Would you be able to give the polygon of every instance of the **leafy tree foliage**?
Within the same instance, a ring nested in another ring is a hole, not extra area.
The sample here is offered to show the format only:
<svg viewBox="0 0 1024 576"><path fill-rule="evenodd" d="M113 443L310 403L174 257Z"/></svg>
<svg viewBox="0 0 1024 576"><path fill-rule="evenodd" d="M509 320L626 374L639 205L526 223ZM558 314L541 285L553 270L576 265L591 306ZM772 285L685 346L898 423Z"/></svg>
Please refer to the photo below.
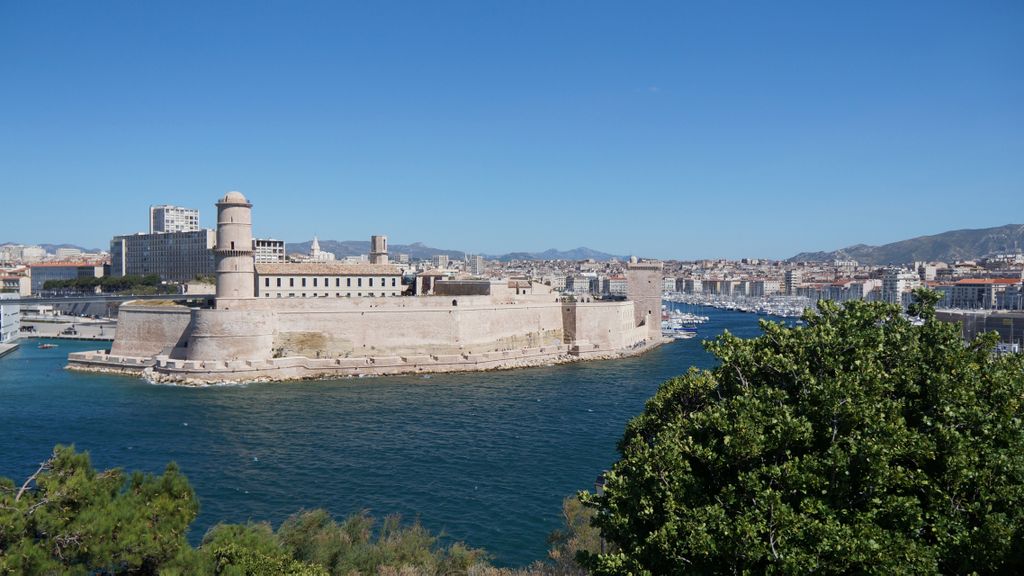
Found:
<svg viewBox="0 0 1024 576"><path fill-rule="evenodd" d="M60 445L38 471L20 485L0 477L0 576L30 574L160 574L166 576L325 576L332 575L429 576L452 575L497 576L574 576L582 572L569 558L578 550L599 551L589 545L597 541L596 530L589 525L590 509L582 509L574 499L566 508L567 528L556 537L551 563L538 563L522 571L490 567L486 552L458 543L444 544L417 522L403 523L399 516L388 516L379 524L365 511L338 523L324 510L303 511L290 517L275 532L269 523L219 524L210 529L195 549L186 540L188 527L198 513L198 502L186 479L172 463L162 475L126 474L118 469L96 472L87 454Z"/></svg>
<svg viewBox="0 0 1024 576"><path fill-rule="evenodd" d="M53 454L25 484L18 488L8 479L0 478L0 574L25 574L152 573L186 544L185 532L198 511L198 503L187 481L172 463L160 477L136 473L127 475L118 469L97 473L92 467L87 454L77 453L70 447L57 446Z"/></svg>
<svg viewBox="0 0 1024 576"><path fill-rule="evenodd" d="M640 415L629 424L619 444L621 459L607 475L603 495L581 494L581 499L597 509L595 523L618 550L603 554L583 553L584 561L597 574L766 573L1024 573L1024 357L994 357L994 338L983 337L965 346L956 327L934 319L935 294L920 292L912 311L924 322L912 322L895 306L878 303L819 303L819 313L805 313L805 328L763 322L764 335L748 341L726 334L707 346L721 362L713 371L695 371L664 383Z"/></svg>
<svg viewBox="0 0 1024 576"><path fill-rule="evenodd" d="M142 276L130 275L126 276L83 277L64 280L49 280L44 282L43 289L48 290L92 291L98 288L105 292L162 293L173 293L177 287L163 285L158 275L148 275Z"/></svg>

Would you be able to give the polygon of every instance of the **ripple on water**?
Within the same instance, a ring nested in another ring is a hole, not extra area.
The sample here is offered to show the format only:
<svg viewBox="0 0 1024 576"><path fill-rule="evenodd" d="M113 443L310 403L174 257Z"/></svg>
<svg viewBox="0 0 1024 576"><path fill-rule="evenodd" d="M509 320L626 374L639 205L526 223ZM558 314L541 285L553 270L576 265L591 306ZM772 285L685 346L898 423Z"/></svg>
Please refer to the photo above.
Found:
<svg viewBox="0 0 1024 576"><path fill-rule="evenodd" d="M323 507L340 517L366 508L378 515L394 513L421 520L425 526L490 551L501 565L522 565L545 556L547 533L559 527L561 499L593 485L594 478L616 460L615 444L629 418L639 413L660 382L695 365L708 366L712 361L696 339L676 342L637 358L495 372L281 383L260 383L196 388L152 385L140 379L63 371L67 353L91 348L90 343L62 342L59 349L39 350L29 345L0 360L0 476L26 478L57 443L72 443L91 452L95 465L160 472L171 459L180 465L201 498L201 513L193 527L193 540L218 521L270 520L276 524L298 509ZM710 312L711 320L700 332L711 335L726 328L741 337L758 333L755 316L729 312Z"/></svg>

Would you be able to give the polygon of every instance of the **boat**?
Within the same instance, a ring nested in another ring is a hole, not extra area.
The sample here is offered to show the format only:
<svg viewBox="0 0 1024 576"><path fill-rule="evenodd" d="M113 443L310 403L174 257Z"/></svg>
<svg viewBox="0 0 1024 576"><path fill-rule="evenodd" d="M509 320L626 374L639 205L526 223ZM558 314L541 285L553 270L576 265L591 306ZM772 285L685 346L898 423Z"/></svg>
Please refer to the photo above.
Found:
<svg viewBox="0 0 1024 576"><path fill-rule="evenodd" d="M38 345L39 350L40 349L50 349L58 347L58 345L57 344L47 343L43 343Z"/></svg>

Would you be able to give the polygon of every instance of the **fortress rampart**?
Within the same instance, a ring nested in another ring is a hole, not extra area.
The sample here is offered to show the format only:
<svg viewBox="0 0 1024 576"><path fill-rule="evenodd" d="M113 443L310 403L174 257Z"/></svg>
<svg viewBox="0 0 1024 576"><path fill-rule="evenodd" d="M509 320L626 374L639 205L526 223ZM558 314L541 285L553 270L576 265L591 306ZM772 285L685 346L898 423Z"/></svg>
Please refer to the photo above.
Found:
<svg viewBox="0 0 1024 576"><path fill-rule="evenodd" d="M641 267L644 282L633 301L605 302L566 301L547 287L501 289L498 283L490 294L372 298L255 298L251 256L229 247L218 251L218 297L214 308L195 308L154 302L125 304L119 309L117 338L110 350L70 354L69 368L86 370L143 373L155 380L194 383L496 369L638 354L660 343L660 283L647 281L661 268ZM236 247L245 244L250 224L248 203L240 193L230 193L217 204L226 230L217 237L231 238Z"/></svg>

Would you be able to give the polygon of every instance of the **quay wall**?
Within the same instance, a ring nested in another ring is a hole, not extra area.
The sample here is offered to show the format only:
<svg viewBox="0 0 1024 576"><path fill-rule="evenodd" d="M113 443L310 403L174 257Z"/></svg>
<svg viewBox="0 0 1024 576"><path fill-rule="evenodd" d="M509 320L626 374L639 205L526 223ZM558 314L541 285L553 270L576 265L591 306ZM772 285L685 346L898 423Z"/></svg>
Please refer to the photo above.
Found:
<svg viewBox="0 0 1024 576"><path fill-rule="evenodd" d="M171 305L165 306L132 304L126 303L119 307L116 336L111 348L111 353L118 356L133 357L150 357L162 354L169 354L176 348L183 344L191 321L191 309L181 306Z"/></svg>

